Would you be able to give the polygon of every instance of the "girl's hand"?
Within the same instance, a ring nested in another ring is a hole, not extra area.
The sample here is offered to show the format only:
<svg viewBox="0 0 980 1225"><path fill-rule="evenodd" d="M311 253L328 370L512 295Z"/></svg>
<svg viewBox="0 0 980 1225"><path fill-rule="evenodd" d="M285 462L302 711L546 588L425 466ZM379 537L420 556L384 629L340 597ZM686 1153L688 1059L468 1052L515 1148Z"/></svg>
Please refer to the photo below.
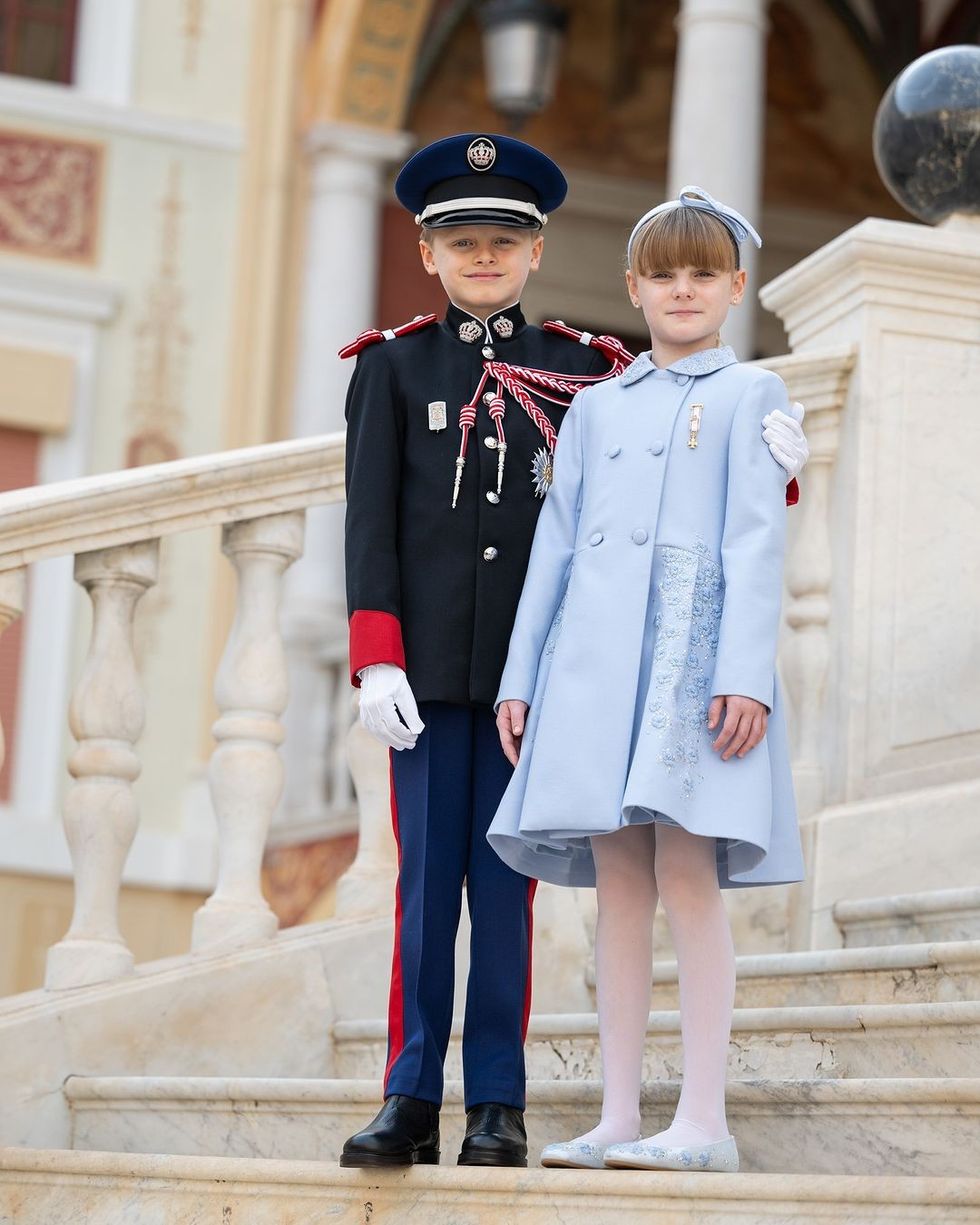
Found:
<svg viewBox="0 0 980 1225"><path fill-rule="evenodd" d="M499 705L496 721L503 751L509 762L515 767L518 763L522 738L525 726L528 709L527 703L517 700L505 700Z"/></svg>
<svg viewBox="0 0 980 1225"><path fill-rule="evenodd" d="M713 697L708 714L708 729L713 730L720 721L723 707L725 710L725 717L719 733L712 746L715 751L722 751L722 760L727 762L734 754L741 758L762 741L767 731L768 712L766 706L751 698L735 695Z"/></svg>

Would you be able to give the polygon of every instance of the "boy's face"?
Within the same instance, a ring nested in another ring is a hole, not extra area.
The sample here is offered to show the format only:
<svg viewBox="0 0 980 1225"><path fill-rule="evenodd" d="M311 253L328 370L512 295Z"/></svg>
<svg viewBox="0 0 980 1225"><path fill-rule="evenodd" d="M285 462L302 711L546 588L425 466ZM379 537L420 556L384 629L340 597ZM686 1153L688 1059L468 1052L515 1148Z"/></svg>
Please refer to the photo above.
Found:
<svg viewBox="0 0 980 1225"><path fill-rule="evenodd" d="M451 301L464 310L482 319L520 300L528 275L539 266L543 243L541 233L521 229L486 225L445 227L433 232L431 244L420 240L422 261L429 275L438 276Z"/></svg>
<svg viewBox="0 0 980 1225"><path fill-rule="evenodd" d="M627 285L632 300L641 306L654 345L666 346L677 355L712 347L731 306L740 302L744 294L746 275L744 270L733 272L691 267L660 269L648 275L639 275L627 270Z"/></svg>

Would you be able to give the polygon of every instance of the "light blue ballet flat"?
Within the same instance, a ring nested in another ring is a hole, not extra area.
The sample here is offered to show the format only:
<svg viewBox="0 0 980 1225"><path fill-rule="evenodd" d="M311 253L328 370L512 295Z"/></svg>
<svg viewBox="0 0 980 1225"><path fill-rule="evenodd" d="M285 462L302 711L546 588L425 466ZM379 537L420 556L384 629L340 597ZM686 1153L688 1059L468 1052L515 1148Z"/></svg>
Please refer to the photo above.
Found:
<svg viewBox="0 0 980 1225"><path fill-rule="evenodd" d="M739 1158L734 1138L730 1136L725 1140L707 1145L684 1147L665 1147L646 1140L609 1145L605 1151L604 1163L606 1167L693 1172L712 1172L735 1173L739 1168Z"/></svg>
<svg viewBox="0 0 980 1225"><path fill-rule="evenodd" d="M605 1169L604 1156L608 1150L607 1146L593 1144L579 1140L551 1143L542 1150L540 1162L543 1167L556 1168L589 1169Z"/></svg>

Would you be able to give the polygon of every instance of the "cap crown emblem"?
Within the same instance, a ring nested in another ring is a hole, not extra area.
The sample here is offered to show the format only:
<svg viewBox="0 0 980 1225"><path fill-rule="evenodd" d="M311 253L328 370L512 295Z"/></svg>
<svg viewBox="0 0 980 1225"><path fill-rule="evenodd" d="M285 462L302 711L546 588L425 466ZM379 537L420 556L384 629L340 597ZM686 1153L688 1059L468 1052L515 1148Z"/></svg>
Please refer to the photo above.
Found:
<svg viewBox="0 0 980 1225"><path fill-rule="evenodd" d="M492 141L485 137L480 137L471 142L467 150L467 162L474 171L481 172L488 171L493 165L496 159L497 151Z"/></svg>

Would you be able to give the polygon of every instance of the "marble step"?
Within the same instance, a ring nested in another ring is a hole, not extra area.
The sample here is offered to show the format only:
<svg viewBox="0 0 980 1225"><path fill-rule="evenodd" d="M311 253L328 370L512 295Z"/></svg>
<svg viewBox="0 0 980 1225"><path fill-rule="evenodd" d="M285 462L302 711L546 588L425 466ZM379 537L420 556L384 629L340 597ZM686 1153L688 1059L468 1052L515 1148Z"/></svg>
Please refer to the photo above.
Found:
<svg viewBox="0 0 980 1225"><path fill-rule="evenodd" d="M735 1009L729 1059L730 1079L792 1079L906 1077L968 1077L976 1074L980 1024L980 1001L927 1004L810 1006L797 1008ZM532 1014L526 1046L527 1074L531 1079L566 1080L597 1078L601 1075L596 1014ZM380 1080L386 1060L386 1023L382 1020L338 1022L334 1027L335 1075L345 1078ZM643 1067L645 1080L677 1080L682 1066L678 1012L651 1012ZM460 1051L461 1027L457 1021L453 1028L446 1065L448 1078L462 1078Z"/></svg>
<svg viewBox="0 0 980 1225"><path fill-rule="evenodd" d="M191 1225L311 1225L317 1221L337 1225L581 1225L749 1225L976 1225L980 1211L980 1179L781 1175L719 1175L601 1171L470 1169L419 1166L403 1173L342 1170L332 1163L126 1154L9 1148L0 1150L0 1220L17 1225Z"/></svg>
<svg viewBox="0 0 980 1225"><path fill-rule="evenodd" d="M843 936L845 946L889 945L926 941L968 941L980 939L980 886L929 891L918 893L840 901L833 908L834 919Z"/></svg>
<svg viewBox="0 0 980 1225"><path fill-rule="evenodd" d="M980 1080L911 1079L891 1080L733 1081L728 1098L729 1122L740 1148L742 1172L965 1177L976 1173ZM71 1078L64 1087L72 1118L72 1145L74 1149L283 1159L336 1160L345 1139L369 1121L380 1105L377 1081L133 1077ZM548 1141L581 1134L596 1123L602 1090L598 1081L530 1081L526 1116L531 1164ZM441 1122L443 1164L454 1164L463 1133L464 1117L460 1082L448 1083ZM645 1134L652 1134L670 1122L677 1097L677 1082L653 1082L646 1087L643 1103Z"/></svg>
<svg viewBox="0 0 980 1225"><path fill-rule="evenodd" d="M738 957L736 1004L743 1008L847 1004L935 1003L980 1000L980 939L968 941L861 947ZM678 1008L677 963L672 961L653 965L653 1006L659 1009ZM594 997L594 972L590 966L588 981Z"/></svg>

